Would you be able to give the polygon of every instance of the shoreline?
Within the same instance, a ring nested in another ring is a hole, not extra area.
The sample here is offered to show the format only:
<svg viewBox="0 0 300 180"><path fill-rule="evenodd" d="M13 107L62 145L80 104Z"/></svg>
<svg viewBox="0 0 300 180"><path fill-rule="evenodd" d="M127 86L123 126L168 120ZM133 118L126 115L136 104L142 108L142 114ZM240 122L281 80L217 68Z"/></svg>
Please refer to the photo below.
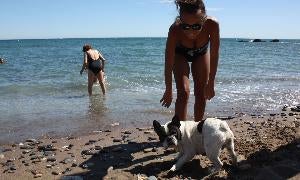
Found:
<svg viewBox="0 0 300 180"><path fill-rule="evenodd" d="M59 129L55 129L41 130L42 131L32 133L30 136L29 133L22 133L23 128L16 128L12 131L7 130L7 133L5 134L6 138L0 138L0 146L9 144L18 143L27 139L40 139L53 138L57 139L69 136L76 137L83 136L87 136L93 134L93 131L102 131L111 130L115 128L131 129L134 127L140 127L142 128L146 126L151 126L152 123L139 121L135 122L125 122L118 120L112 120L117 118L106 118L100 120L105 122L101 128L92 128L91 126L80 129L78 129L79 127L70 128L66 128L64 132L62 129L64 128ZM204 117L208 118L212 117L217 118L224 120L229 120L240 117L245 116L268 116L281 113L281 108L277 108L279 109L273 110L246 111L242 112L237 110L233 110L229 113L226 111L218 111L215 116L210 113L206 113ZM171 119L174 112L170 110L170 111L159 112L161 113L155 118L151 118L159 121L165 120L161 122L167 122L168 119ZM189 115L187 119L193 119L193 115ZM74 120L77 122L82 121L82 118ZM152 112L157 113L156 110ZM73 120L67 120L71 122ZM41 127L35 127L38 128L43 128ZM188 113L191 114L191 112Z"/></svg>
<svg viewBox="0 0 300 180"><path fill-rule="evenodd" d="M168 172L172 165L175 154L172 150L165 151L158 141L158 137L154 132L152 127L136 127L124 128L120 127L116 124L110 129L106 129L102 131L95 131L88 134L78 136L58 137L49 137L38 139L29 139L19 143L0 145L0 175L5 179L31 179L35 178L40 179L143 179L151 178L166 179L182 179L186 178L195 179L259 179L263 178L276 179L296 179L300 178L300 112L295 112L287 109L279 113L267 115L243 115L235 117L224 117L227 121L235 136L235 148L240 157L241 162L238 167L233 167L227 152L223 150L220 158L225 163L223 170L213 175L207 175L207 169L212 163L204 156L195 156L193 160L186 163L180 171L173 173Z"/></svg>

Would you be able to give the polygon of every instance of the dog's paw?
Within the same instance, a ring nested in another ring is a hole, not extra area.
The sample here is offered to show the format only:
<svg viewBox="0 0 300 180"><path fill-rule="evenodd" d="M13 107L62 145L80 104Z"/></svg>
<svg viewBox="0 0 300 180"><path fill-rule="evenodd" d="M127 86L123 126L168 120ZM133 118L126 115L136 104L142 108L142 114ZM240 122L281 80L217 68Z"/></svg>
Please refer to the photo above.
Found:
<svg viewBox="0 0 300 180"><path fill-rule="evenodd" d="M173 172L177 171L176 165L173 165L171 169L169 170Z"/></svg>

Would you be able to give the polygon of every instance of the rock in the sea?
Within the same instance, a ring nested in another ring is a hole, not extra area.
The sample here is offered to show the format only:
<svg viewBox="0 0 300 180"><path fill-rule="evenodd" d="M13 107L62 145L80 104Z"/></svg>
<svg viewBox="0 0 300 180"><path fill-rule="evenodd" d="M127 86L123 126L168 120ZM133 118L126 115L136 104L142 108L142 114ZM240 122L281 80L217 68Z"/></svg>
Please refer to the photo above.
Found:
<svg viewBox="0 0 300 180"><path fill-rule="evenodd" d="M269 42L279 42L279 40L277 39L273 39Z"/></svg>
<svg viewBox="0 0 300 180"><path fill-rule="evenodd" d="M260 39L254 39L249 42L266 42Z"/></svg>

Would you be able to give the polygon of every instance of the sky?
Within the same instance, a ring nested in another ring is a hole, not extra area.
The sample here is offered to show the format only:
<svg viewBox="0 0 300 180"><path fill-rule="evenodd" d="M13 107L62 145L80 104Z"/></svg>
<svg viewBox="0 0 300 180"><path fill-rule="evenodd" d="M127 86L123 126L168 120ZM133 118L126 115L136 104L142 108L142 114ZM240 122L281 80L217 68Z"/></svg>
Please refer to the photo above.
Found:
<svg viewBox="0 0 300 180"><path fill-rule="evenodd" d="M95 38L118 37L167 37L168 29L173 22L178 13L173 0L91 0L87 1L79 0L0 0L0 39L37 39L60 38ZM300 39L300 0L205 0L208 15L213 16L218 19L220 26L221 38L232 38L291 39Z"/></svg>

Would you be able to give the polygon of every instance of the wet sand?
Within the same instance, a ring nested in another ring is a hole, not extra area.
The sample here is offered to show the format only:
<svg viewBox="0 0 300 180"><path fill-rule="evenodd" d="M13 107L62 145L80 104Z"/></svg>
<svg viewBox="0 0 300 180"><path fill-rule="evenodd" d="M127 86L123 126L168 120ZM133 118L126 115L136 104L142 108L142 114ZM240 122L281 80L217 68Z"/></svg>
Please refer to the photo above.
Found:
<svg viewBox="0 0 300 180"><path fill-rule="evenodd" d="M300 179L300 112L292 111L288 108L279 114L257 115L247 115L241 114L234 118L228 117L223 117L228 123L235 135L235 148L240 160L238 166L233 166L227 150L223 150L221 154L221 159L224 164L223 169L217 173L213 174L208 174L208 167L212 165L210 161L204 156L195 156L194 159L185 164L182 169L174 173L169 171L174 162L176 152L171 149L167 150L163 149L152 127L145 127L122 129L115 123L109 130L101 130L92 132L88 135L75 137L52 138L36 139L28 139L16 144L0 145L0 179L73 179L77 180L84 179L191 179L286 179Z"/></svg>

